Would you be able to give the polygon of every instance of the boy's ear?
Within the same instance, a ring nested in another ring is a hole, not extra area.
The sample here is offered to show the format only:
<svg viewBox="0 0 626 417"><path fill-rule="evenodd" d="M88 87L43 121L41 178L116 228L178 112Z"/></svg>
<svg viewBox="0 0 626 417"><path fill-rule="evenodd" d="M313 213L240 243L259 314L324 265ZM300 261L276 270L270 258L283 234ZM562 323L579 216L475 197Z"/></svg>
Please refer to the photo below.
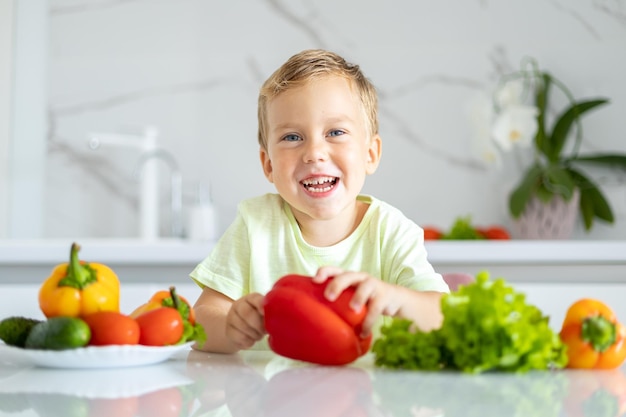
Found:
<svg viewBox="0 0 626 417"><path fill-rule="evenodd" d="M262 146L260 149L260 158L263 170L266 177L272 184L273 182L273 170L271 161L266 149L265 150Z"/></svg>
<svg viewBox="0 0 626 417"><path fill-rule="evenodd" d="M379 164L380 159L382 150L382 138L377 134L371 138L368 150L368 155L366 168L366 172L368 175L373 174L376 170Z"/></svg>

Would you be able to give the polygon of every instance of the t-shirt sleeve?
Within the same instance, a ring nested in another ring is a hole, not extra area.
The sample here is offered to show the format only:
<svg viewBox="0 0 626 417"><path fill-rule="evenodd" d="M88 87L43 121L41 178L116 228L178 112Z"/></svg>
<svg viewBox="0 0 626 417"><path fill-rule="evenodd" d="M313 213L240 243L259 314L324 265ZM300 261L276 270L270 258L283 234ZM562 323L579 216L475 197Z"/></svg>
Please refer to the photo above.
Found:
<svg viewBox="0 0 626 417"><path fill-rule="evenodd" d="M435 291L448 293L450 291L441 274L437 273L428 260L426 248L424 244L423 229L408 219L403 219L399 224L392 223L388 229L386 238L389 254L386 258L391 261L387 268L394 283L409 288L420 291Z"/></svg>
<svg viewBox="0 0 626 417"><path fill-rule="evenodd" d="M441 274L437 273L427 259L427 253L423 243L420 248L415 248L414 250L407 253L404 262L400 263L397 270L398 284L415 290L424 291L435 291L448 293L450 291Z"/></svg>
<svg viewBox="0 0 626 417"><path fill-rule="evenodd" d="M250 249L247 226L240 211L238 211L237 216L216 244L209 255L190 273L190 277L202 288L209 287L233 299L238 299L247 293L247 282L250 275L249 267Z"/></svg>

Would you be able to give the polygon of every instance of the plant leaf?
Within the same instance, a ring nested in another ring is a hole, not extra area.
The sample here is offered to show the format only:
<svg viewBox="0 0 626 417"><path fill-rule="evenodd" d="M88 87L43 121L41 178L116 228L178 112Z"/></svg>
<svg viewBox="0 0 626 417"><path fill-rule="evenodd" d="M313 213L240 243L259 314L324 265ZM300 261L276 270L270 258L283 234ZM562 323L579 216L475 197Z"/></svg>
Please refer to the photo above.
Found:
<svg viewBox="0 0 626 417"><path fill-rule="evenodd" d="M548 139L551 145L545 145L549 150L546 154L549 160L554 161L558 160L560 154L563 148L572 125L578 118L588 111L598 106L608 103L608 99L594 99L596 100L583 101L575 103L567 109L557 118L551 135Z"/></svg>
<svg viewBox="0 0 626 417"><path fill-rule="evenodd" d="M538 130L535 139L536 148L546 155L546 156L550 154L550 142L546 139L545 116L548 103L548 96L552 79L549 73L541 73L542 79L542 83L538 84L535 100L536 105L538 109L537 124L538 122Z"/></svg>
<svg viewBox="0 0 626 417"><path fill-rule="evenodd" d="M551 194L549 199L543 201L545 202L549 201L553 195L559 195L567 201L568 201L572 198L576 183L570 174L569 169L556 165L550 165L545 171L542 180L542 184L549 193Z"/></svg>
<svg viewBox="0 0 626 417"><path fill-rule="evenodd" d="M541 178L540 182L537 187L534 191L534 195L541 201L544 203L549 203L555 194L549 190L545 187L544 181Z"/></svg>
<svg viewBox="0 0 626 417"><path fill-rule="evenodd" d="M590 230L593 224L593 217L597 218L611 224L614 223L614 215L610 206L606 198L601 191L598 186L582 173L576 170L570 169L569 172L577 183L580 190L580 208L583 215L586 231Z"/></svg>
<svg viewBox="0 0 626 417"><path fill-rule="evenodd" d="M618 167L626 169L626 154L589 154L591 155L578 156L570 160L573 162L579 163L578 162L612 166Z"/></svg>
<svg viewBox="0 0 626 417"><path fill-rule="evenodd" d="M593 202L589 195L581 191L580 201L579 205L582 216L584 222L585 230L588 231L592 228L594 215L594 211Z"/></svg>
<svg viewBox="0 0 626 417"><path fill-rule="evenodd" d="M509 209L513 218L519 218L531 197L539 181L543 171L541 165L535 164L530 167L526 172L521 181L511 194L509 200Z"/></svg>

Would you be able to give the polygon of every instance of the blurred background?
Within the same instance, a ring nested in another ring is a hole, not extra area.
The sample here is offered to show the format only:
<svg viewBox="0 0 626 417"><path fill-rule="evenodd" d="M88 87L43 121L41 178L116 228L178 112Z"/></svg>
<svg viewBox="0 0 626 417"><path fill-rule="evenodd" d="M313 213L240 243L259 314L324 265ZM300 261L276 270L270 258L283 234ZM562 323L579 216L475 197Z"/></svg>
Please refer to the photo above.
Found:
<svg viewBox="0 0 626 417"><path fill-rule="evenodd" d="M0 0L0 239L131 238L144 236L147 216L160 237L193 237L191 230L199 225L197 215L213 216L216 236L233 220L239 200L275 190L263 175L258 157L256 103L259 85L290 56L306 48L328 48L359 64L380 93L380 132L383 139L383 156L379 170L367 180L365 192L393 204L419 224L448 228L458 216L470 216L475 224L511 226L507 196L526 168L517 155L505 154L499 164L487 164L476 147L476 130L471 118L477 102L489 96L502 75L518 70L523 59L531 57L565 84L576 98L607 97L611 103L585 116L583 150L593 152L626 152L623 122L626 110L626 0L452 0L448 1L404 0L381 2L353 0L231 0L227 2L193 0ZM586 233L580 220L573 239L626 240L626 173L599 169L590 171L612 205L617 221L612 226L598 222ZM564 100L555 98L555 112Z"/></svg>

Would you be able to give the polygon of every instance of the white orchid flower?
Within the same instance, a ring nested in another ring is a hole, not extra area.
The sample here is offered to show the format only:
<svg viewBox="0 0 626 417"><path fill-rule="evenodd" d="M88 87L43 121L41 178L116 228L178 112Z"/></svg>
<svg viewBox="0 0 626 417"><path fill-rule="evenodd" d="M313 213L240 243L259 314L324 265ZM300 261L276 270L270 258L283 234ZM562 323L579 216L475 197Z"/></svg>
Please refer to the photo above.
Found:
<svg viewBox="0 0 626 417"><path fill-rule="evenodd" d="M507 82L500 88L495 92L494 98L496 105L500 108L505 108L514 105L518 105L523 104L524 96L524 92L525 88L524 83L520 78L516 80L512 80Z"/></svg>
<svg viewBox="0 0 626 417"><path fill-rule="evenodd" d="M531 146L538 129L537 118L538 110L535 106L519 105L511 105L506 107L497 115L493 125L492 132L493 139L499 146L502 150L509 151L514 146L527 147Z"/></svg>
<svg viewBox="0 0 626 417"><path fill-rule="evenodd" d="M485 92L474 97L469 104L467 111L471 129L471 146L473 154L488 165L497 166L501 166L501 158L498 150L491 139L491 132L494 115L493 103L490 98Z"/></svg>

